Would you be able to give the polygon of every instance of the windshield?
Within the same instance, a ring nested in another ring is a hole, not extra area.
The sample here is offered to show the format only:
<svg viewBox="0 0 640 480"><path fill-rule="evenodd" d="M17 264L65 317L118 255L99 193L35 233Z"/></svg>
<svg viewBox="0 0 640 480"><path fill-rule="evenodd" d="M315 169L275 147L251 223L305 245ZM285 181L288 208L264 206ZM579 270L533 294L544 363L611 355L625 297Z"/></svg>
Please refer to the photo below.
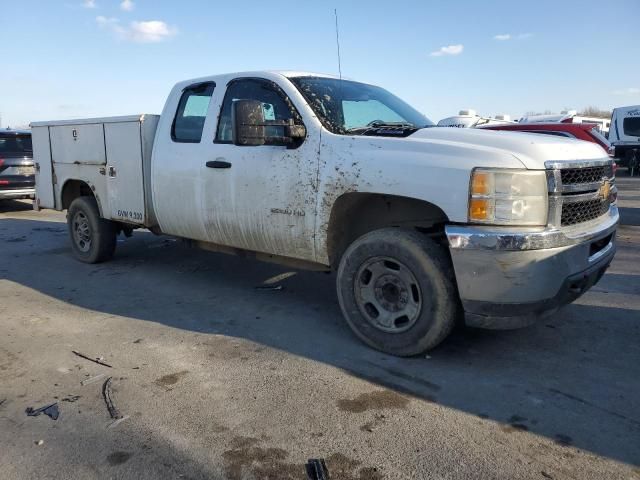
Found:
<svg viewBox="0 0 640 480"><path fill-rule="evenodd" d="M417 129L434 126L433 122L412 107L389 92L379 87L361 83L331 78L311 77L295 77L290 79L300 91L321 120L324 126L332 132L339 134L364 134L407 135L412 133Z"/></svg>
<svg viewBox="0 0 640 480"><path fill-rule="evenodd" d="M5 154L9 154L32 155L32 144L30 135L19 135L11 134L9 135L0 135L0 155Z"/></svg>

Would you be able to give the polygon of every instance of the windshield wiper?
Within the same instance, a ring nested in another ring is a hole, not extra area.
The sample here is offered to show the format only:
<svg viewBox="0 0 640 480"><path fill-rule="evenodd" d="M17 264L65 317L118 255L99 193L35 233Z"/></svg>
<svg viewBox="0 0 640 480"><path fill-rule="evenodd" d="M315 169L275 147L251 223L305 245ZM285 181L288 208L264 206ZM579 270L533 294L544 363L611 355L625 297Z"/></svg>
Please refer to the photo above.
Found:
<svg viewBox="0 0 640 480"><path fill-rule="evenodd" d="M416 128L415 124L408 122L391 122L375 121L368 124L367 126L372 128L387 127L412 128Z"/></svg>
<svg viewBox="0 0 640 480"><path fill-rule="evenodd" d="M348 129L345 129L345 133L350 134L364 135L369 132L376 132L385 131L401 134L408 130L417 130L422 128L408 122L371 122L368 126L356 127Z"/></svg>

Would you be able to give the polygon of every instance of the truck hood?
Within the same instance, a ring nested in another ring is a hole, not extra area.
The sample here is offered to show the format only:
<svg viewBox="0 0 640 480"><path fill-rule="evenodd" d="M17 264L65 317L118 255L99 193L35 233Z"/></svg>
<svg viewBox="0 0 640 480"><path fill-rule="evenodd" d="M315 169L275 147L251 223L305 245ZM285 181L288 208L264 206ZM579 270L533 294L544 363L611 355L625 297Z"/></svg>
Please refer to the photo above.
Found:
<svg viewBox="0 0 640 480"><path fill-rule="evenodd" d="M589 160L607 158L607 155L600 146L594 143L579 140L532 133L486 130L467 128L433 127L419 130L406 139L471 148L491 149L501 154L509 154L515 157L528 169L545 169L544 161L583 160Z"/></svg>

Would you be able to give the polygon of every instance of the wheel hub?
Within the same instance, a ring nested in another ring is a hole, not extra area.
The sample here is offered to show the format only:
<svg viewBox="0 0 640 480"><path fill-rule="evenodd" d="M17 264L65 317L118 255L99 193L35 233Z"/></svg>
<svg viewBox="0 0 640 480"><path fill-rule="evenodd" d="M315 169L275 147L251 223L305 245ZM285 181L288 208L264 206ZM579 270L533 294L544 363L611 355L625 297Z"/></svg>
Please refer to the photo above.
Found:
<svg viewBox="0 0 640 480"><path fill-rule="evenodd" d="M79 250L83 252L88 252L91 247L91 231L90 224L86 215L82 212L77 212L74 217L72 224L72 228L74 241Z"/></svg>
<svg viewBox="0 0 640 480"><path fill-rule="evenodd" d="M391 274L383 275L376 280L374 289L377 301L387 310L393 312L397 312L403 309L408 300L408 291L402 280L395 275Z"/></svg>
<svg viewBox="0 0 640 480"><path fill-rule="evenodd" d="M359 269L354 287L356 302L360 310L367 320L376 328L389 333L400 333L409 329L415 324L421 312L422 304L420 289L415 276L407 266L395 259L388 257L376 257L366 260Z"/></svg>

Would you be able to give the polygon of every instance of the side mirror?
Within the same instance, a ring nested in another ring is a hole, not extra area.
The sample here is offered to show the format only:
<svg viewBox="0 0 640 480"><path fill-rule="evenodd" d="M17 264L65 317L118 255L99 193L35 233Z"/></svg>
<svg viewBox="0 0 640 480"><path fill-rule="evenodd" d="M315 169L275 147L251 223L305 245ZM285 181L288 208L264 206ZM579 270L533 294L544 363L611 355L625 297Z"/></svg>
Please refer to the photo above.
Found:
<svg viewBox="0 0 640 480"><path fill-rule="evenodd" d="M304 125L297 125L292 122L286 126L285 135L294 141L305 140L307 133L306 129Z"/></svg>
<svg viewBox="0 0 640 480"><path fill-rule="evenodd" d="M232 103L232 107L233 143L239 146L260 146L266 143L264 114L262 102L254 100L237 100Z"/></svg>
<svg viewBox="0 0 640 480"><path fill-rule="evenodd" d="M305 126L295 124L293 119L285 120L279 120L265 119L265 104L256 100L237 100L232 103L232 107L233 143L238 146L280 145L295 149L306 137L307 133Z"/></svg>

